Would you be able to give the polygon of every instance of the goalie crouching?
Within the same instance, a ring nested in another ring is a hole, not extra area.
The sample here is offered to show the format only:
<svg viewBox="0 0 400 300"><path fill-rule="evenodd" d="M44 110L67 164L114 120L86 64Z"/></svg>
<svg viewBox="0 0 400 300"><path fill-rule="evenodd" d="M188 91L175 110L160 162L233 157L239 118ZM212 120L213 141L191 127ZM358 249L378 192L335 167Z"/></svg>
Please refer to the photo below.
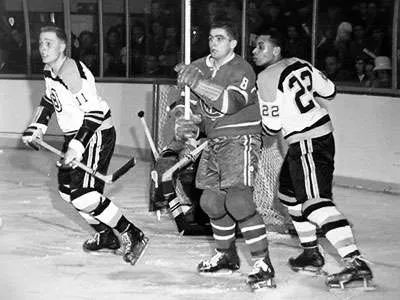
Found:
<svg viewBox="0 0 400 300"><path fill-rule="evenodd" d="M200 130L201 116L191 114L189 121L183 118L184 104L178 104L179 100L170 106L172 107L169 113L169 119L171 124L174 128L174 135L171 141L160 154L159 158L155 161L154 168L151 173L152 183L150 199L150 210L163 210L168 209L172 215L177 226L177 229L180 234L185 236L198 235L211 235L212 231L208 216L201 208L199 203L202 190L195 187L195 177L198 164L198 155L191 156L191 153L200 142L201 132ZM186 162L168 175L167 171L174 167L178 162L182 163Z"/></svg>

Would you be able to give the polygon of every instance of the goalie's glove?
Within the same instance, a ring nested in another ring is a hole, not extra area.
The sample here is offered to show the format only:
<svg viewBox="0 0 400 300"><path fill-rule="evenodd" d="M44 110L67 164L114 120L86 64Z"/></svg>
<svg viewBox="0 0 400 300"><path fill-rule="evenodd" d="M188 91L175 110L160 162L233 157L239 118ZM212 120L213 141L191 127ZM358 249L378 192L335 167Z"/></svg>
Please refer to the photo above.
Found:
<svg viewBox="0 0 400 300"><path fill-rule="evenodd" d="M174 129L176 139L179 140L195 139L199 136L200 132L199 124L201 123L201 116L199 115L194 115L192 114L189 120L182 117L181 118L177 118L175 122L175 131Z"/></svg>
<svg viewBox="0 0 400 300"><path fill-rule="evenodd" d="M80 162L82 159L85 149L82 143L76 139L72 139L69 143L68 145L68 149L64 157L63 164L69 167L75 168L76 166L76 162Z"/></svg>
<svg viewBox="0 0 400 300"><path fill-rule="evenodd" d="M38 139L42 139L43 135L47 128L47 126L39 123L31 123L26 129L23 133L22 138L23 143L28 146L37 151L39 150L39 146L36 141Z"/></svg>
<svg viewBox="0 0 400 300"><path fill-rule="evenodd" d="M177 81L178 86L181 87L186 85L190 87L191 89L195 89L198 85L200 80L205 78L205 77L202 71L196 66L192 64L188 65L184 65L179 67L179 69ZM175 68L178 69L178 66Z"/></svg>

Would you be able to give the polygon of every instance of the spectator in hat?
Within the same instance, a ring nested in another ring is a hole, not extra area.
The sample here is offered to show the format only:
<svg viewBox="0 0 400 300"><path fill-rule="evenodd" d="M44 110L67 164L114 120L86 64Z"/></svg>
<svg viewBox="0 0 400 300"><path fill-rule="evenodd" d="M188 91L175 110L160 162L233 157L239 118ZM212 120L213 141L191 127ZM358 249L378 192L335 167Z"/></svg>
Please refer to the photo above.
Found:
<svg viewBox="0 0 400 300"><path fill-rule="evenodd" d="M375 59L374 76L375 78L372 84L372 87L377 88L391 88L391 70L392 70L390 58L386 56L377 56Z"/></svg>

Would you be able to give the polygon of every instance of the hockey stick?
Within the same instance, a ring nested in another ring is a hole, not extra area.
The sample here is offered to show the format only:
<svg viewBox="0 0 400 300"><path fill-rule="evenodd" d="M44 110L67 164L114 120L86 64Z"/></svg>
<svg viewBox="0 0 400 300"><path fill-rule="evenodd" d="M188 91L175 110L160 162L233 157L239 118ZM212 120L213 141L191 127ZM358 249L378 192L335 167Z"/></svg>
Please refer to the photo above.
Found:
<svg viewBox="0 0 400 300"><path fill-rule="evenodd" d="M155 161L159 159L159 154L157 149L156 148L155 144L148 127L146 122L144 118L144 111L139 111L138 113L138 117L139 117L145 133L145 135L148 141L155 160ZM156 190L159 186L158 185L158 174L155 170L151 170L151 179L154 183ZM161 218L161 214L160 210L156 210L156 215L158 220L162 219Z"/></svg>
<svg viewBox="0 0 400 300"><path fill-rule="evenodd" d="M182 208L182 204L176 196L175 198L167 202L171 213L174 219L178 229L178 232L182 232L184 227L185 222L184 217L184 212ZM162 183L163 187L159 187L159 176L156 170L152 170L151 173L151 178L154 183L155 189L162 188L162 191L167 190L167 194L163 193L163 196L167 199L176 194L176 192L172 180L167 183ZM144 111L139 111L138 116L141 120L141 125L142 123L145 133L146 137L150 145L155 160L159 160L160 156L155 146L154 140L151 135L146 122L144 118ZM161 217L161 214L160 210L156 210L156 215L159 221Z"/></svg>
<svg viewBox="0 0 400 300"><path fill-rule="evenodd" d="M188 163L193 162L197 159L198 155L202 152L207 145L207 140L200 145L196 148L186 155L174 165L162 174L162 182L166 181L171 180L174 173L188 164Z"/></svg>
<svg viewBox="0 0 400 300"><path fill-rule="evenodd" d="M189 65L191 60L191 37L192 33L191 28L192 24L191 23L191 0L185 0L184 3L184 19L185 17L184 24L184 61L185 65ZM190 118L190 88L186 85L185 84L184 93L185 105L184 114L184 118L187 120L191 119Z"/></svg>
<svg viewBox="0 0 400 300"><path fill-rule="evenodd" d="M144 115L144 111L139 111L138 113L138 117L140 118L143 128L145 132L146 137L150 145L153 155L156 161L159 157L159 154L156 148L155 144L151 135L148 127L146 121L145 123Z"/></svg>
<svg viewBox="0 0 400 300"><path fill-rule="evenodd" d="M108 184L113 183L130 170L136 164L136 160L133 156L130 160L114 172L114 173L107 175L102 174L80 162L75 162L76 166L91 175L104 182ZM61 151L48 144L40 139L36 139L36 143L46 149L62 158L65 156Z"/></svg>

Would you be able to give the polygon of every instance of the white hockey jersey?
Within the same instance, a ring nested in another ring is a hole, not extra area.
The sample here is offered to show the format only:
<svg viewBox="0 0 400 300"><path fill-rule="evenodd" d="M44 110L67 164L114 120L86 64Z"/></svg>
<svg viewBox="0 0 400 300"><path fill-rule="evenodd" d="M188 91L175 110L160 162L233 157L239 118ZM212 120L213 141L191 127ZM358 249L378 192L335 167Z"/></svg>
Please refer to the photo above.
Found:
<svg viewBox="0 0 400 300"><path fill-rule="evenodd" d="M77 132L85 121L94 131L97 129L106 129L112 127L111 114L108 104L98 96L94 77L88 68L82 63L67 57L60 70L59 74L55 75L48 66L45 67L44 72L46 90L43 99L53 106L56 113L58 124L62 131L66 134L72 134Z"/></svg>
<svg viewBox="0 0 400 300"><path fill-rule="evenodd" d="M305 61L297 58L288 58L279 61L259 73L257 81L259 101L263 127L267 134L273 135L277 133L281 130L285 139L291 144L298 141L322 136L333 131L333 129L329 115L326 109L320 106L316 99L317 97L330 100L335 96L336 92L335 85L321 72Z"/></svg>

